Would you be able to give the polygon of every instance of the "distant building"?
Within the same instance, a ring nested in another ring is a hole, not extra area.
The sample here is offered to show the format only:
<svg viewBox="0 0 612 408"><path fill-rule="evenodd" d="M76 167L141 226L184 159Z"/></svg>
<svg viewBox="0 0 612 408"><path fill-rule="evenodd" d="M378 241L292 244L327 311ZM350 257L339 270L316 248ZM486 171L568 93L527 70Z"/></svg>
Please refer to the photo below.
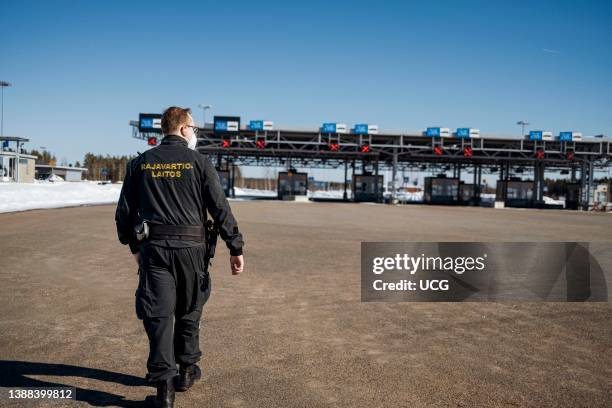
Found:
<svg viewBox="0 0 612 408"><path fill-rule="evenodd" d="M612 181L605 182L607 183L598 184L593 191L593 202L601 208L606 208L612 201Z"/></svg>
<svg viewBox="0 0 612 408"><path fill-rule="evenodd" d="M35 166L36 179L43 180L49 179L52 175L59 176L66 181L81 181L83 173L87 172L87 168L77 167L44 165L40 164Z"/></svg>
<svg viewBox="0 0 612 408"><path fill-rule="evenodd" d="M0 138L0 182L33 182L35 174L35 164L36 156L20 153L22 144L29 141L28 139L10 136L4 136ZM16 148L10 149L10 142L16 143Z"/></svg>
<svg viewBox="0 0 612 408"><path fill-rule="evenodd" d="M19 154L19 168L17 171L15 164L17 159L17 155L15 152L7 151L0 151L0 181L5 182L28 182L30 183L34 181L36 156L23 154ZM16 180L18 176L20 180Z"/></svg>

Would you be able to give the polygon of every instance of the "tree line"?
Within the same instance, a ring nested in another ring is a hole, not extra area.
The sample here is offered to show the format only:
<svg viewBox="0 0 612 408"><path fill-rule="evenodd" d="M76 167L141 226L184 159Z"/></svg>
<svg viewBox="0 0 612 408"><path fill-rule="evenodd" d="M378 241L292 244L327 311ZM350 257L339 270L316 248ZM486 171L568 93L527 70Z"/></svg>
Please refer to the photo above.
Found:
<svg viewBox="0 0 612 408"><path fill-rule="evenodd" d="M57 159L55 155L48 151L45 150L41 151L34 149L28 152L27 150L23 153L38 157L36 158L36 164L50 165L54 166L57 165Z"/></svg>
<svg viewBox="0 0 612 408"><path fill-rule="evenodd" d="M99 155L91 153L87 153L84 157L83 167L87 168L86 178L89 180L102 180L114 182L123 181L128 162L136 156L121 156Z"/></svg>

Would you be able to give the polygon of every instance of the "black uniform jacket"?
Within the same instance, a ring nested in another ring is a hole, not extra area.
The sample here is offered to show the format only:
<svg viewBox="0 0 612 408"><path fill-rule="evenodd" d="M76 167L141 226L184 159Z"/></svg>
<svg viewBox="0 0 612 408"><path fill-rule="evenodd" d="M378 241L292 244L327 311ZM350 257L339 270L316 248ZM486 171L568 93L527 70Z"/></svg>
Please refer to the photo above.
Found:
<svg viewBox="0 0 612 408"><path fill-rule="evenodd" d="M153 224L186 225L205 225L208 211L219 229L220 236L226 243L231 255L241 255L244 242L236 221L232 213L217 172L208 156L188 148L186 140L176 135L166 135L160 145L141 154L129 162L117 207L115 217L119 241L123 244L129 245L133 254L139 251L139 245L135 237L134 226L139 222L139 218ZM183 241L160 241L166 246L182 246L197 245L197 242Z"/></svg>

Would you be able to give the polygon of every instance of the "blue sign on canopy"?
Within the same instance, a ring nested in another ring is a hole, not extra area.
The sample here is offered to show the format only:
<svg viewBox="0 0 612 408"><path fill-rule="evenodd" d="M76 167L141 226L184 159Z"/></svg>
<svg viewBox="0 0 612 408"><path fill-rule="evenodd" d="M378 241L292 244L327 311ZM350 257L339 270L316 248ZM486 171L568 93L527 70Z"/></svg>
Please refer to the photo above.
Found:
<svg viewBox="0 0 612 408"><path fill-rule="evenodd" d="M139 116L139 131L147 133L161 133L161 122L162 114L140 113Z"/></svg>
<svg viewBox="0 0 612 408"><path fill-rule="evenodd" d="M470 137L470 128L458 128L456 132L457 138L462 138L469 139Z"/></svg>
<svg viewBox="0 0 612 408"><path fill-rule="evenodd" d="M216 121L215 124L215 131L227 131L227 121Z"/></svg>
<svg viewBox="0 0 612 408"><path fill-rule="evenodd" d="M215 133L238 133L240 130L240 116L216 116L215 114L213 121L214 125L213 126Z"/></svg>
<svg viewBox="0 0 612 408"><path fill-rule="evenodd" d="M356 124L354 128L354 133L358 135L367 135L368 133L368 128L369 130L368 124Z"/></svg>
<svg viewBox="0 0 612 408"><path fill-rule="evenodd" d="M530 131L529 135L529 139L532 140L542 140L542 131Z"/></svg>
<svg viewBox="0 0 612 408"><path fill-rule="evenodd" d="M426 136L432 137L436 137L440 136L440 127L428 127L426 131Z"/></svg>
<svg viewBox="0 0 612 408"><path fill-rule="evenodd" d="M336 133L336 123L324 123L322 127L322 132L327 133Z"/></svg>
<svg viewBox="0 0 612 408"><path fill-rule="evenodd" d="M252 120L249 122L249 126L248 126L250 130L263 130L264 128L264 124L263 120Z"/></svg>

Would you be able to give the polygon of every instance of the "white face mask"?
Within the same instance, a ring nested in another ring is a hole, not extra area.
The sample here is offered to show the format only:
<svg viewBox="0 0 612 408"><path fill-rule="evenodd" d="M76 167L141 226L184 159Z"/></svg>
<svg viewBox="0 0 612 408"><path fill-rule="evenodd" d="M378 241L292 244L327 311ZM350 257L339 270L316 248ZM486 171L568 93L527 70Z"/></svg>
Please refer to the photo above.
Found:
<svg viewBox="0 0 612 408"><path fill-rule="evenodd" d="M189 139L188 143L188 147L193 150L197 149L196 148L197 142L197 138L194 133L193 135L192 133L192 137Z"/></svg>
<svg viewBox="0 0 612 408"><path fill-rule="evenodd" d="M194 132L192 130L191 135L191 136L188 140L188 148L192 149L190 150L195 150L197 143L197 138Z"/></svg>

